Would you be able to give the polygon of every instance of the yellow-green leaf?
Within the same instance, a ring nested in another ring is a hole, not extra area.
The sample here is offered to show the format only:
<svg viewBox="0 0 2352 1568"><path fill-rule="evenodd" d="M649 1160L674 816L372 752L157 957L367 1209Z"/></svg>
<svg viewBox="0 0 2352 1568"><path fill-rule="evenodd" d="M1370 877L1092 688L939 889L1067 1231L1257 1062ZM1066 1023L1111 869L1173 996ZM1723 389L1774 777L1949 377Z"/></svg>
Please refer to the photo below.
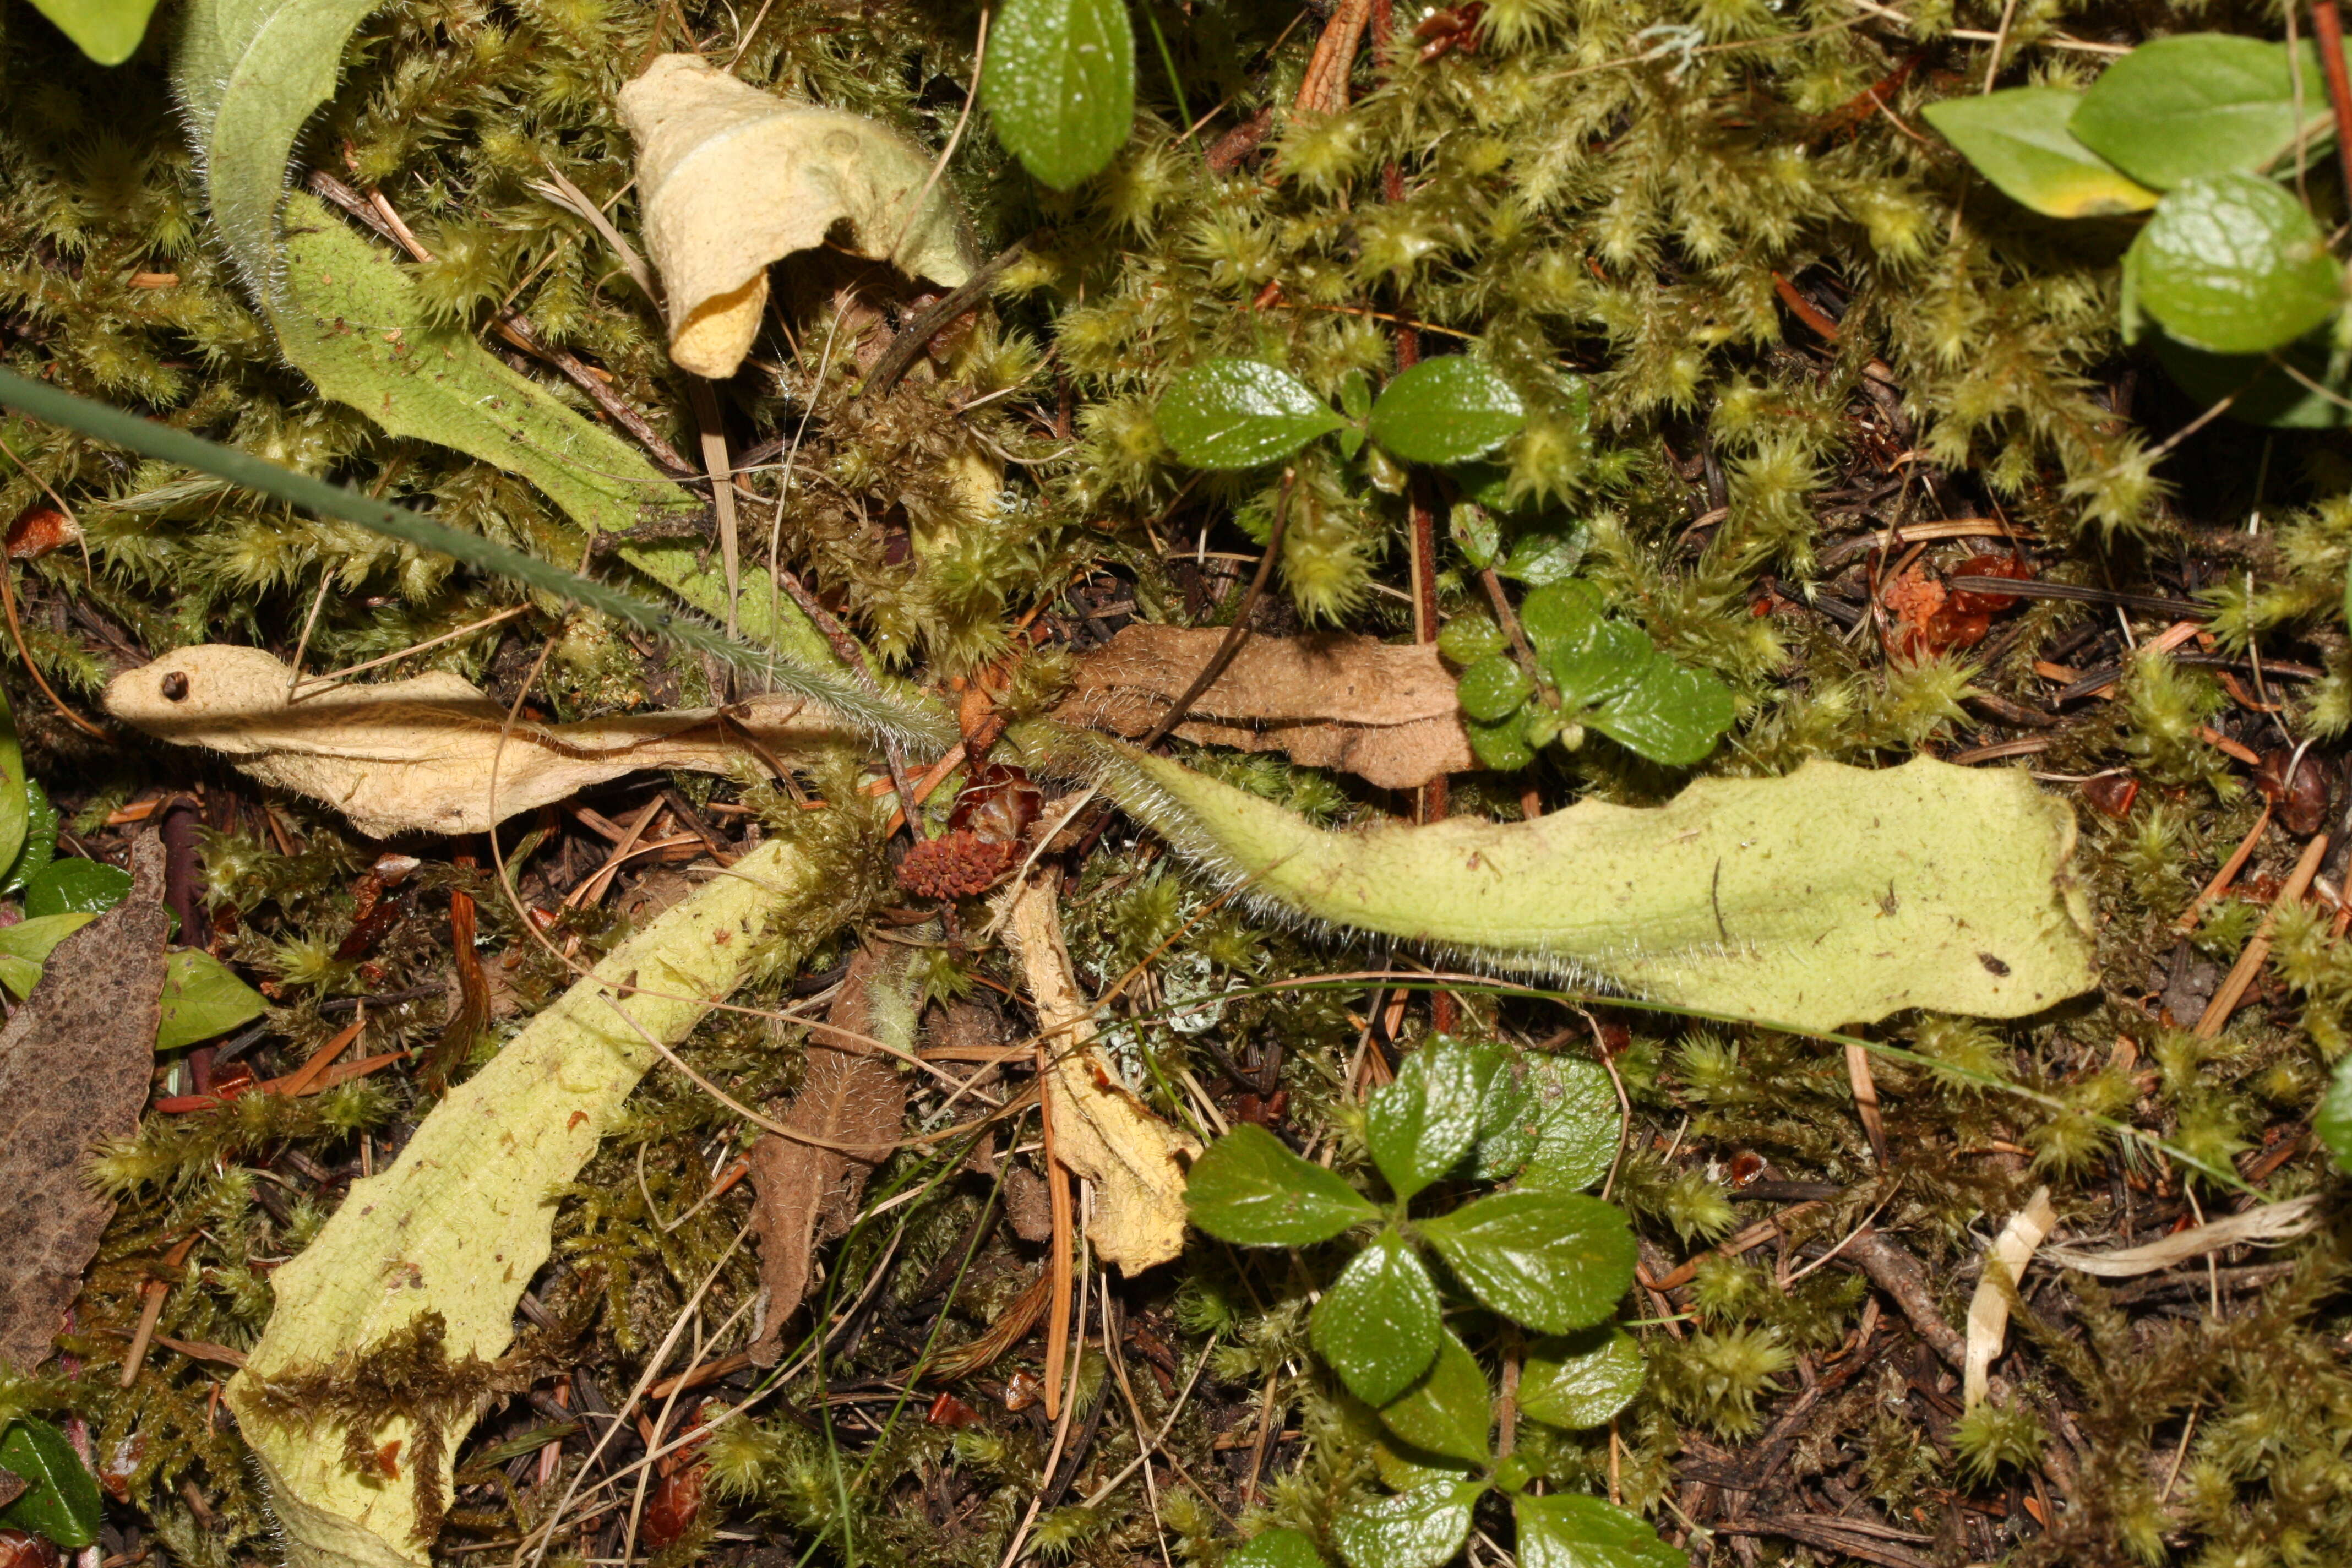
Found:
<svg viewBox="0 0 2352 1568"><path fill-rule="evenodd" d="M2031 87L1944 100L1926 107L1923 116L1998 189L2021 205L2050 216L2070 218L2144 211L2157 204L2158 194L2127 176L2079 142L2068 126L2084 95L2057 88Z"/></svg>

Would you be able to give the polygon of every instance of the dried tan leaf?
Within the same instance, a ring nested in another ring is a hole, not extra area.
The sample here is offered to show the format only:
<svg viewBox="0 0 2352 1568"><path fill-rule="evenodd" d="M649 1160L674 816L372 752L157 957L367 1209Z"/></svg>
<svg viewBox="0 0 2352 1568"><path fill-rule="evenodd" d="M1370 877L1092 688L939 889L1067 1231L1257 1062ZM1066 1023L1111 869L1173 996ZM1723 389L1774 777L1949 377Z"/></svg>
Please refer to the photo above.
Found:
<svg viewBox="0 0 2352 1568"><path fill-rule="evenodd" d="M2055 1247L2043 1247L2041 1257L2063 1268L2105 1278L2126 1278L2154 1272L2224 1247L2244 1244L2282 1242L2305 1235L2317 1225L2317 1194L2294 1199L2264 1204L2247 1212L2192 1227L2142 1246L2097 1252Z"/></svg>
<svg viewBox="0 0 2352 1568"><path fill-rule="evenodd" d="M0 1363L27 1373L47 1359L115 1205L91 1189L82 1171L94 1142L130 1136L135 1130L152 1077L170 918L161 902L164 858L159 837L150 831L133 844L131 892L121 904L64 938L49 954L40 982L0 1034L0 1189L11 1194L12 1245L8 1268L0 1270Z"/></svg>
<svg viewBox="0 0 2352 1568"><path fill-rule="evenodd" d="M455 835L485 831L496 822L639 769L671 768L721 773L764 751L856 738L835 715L796 698L766 695L724 710L686 710L560 724L517 723L499 749L507 710L454 673L436 672L383 684L308 688L289 701L290 669L266 651L222 645L200 645L177 650L110 682L102 700L110 715L160 739L223 752L250 778L327 802L365 834L381 837L413 829Z"/></svg>
<svg viewBox="0 0 2352 1568"><path fill-rule="evenodd" d="M1087 1234L1097 1257L1129 1276L1179 1256L1186 1220L1183 1194L1189 1161L1202 1151L1198 1142L1160 1118L1120 1081L1108 1059L1096 1048L1092 1008L1077 987L1060 927L1056 877L1047 873L1023 884L1013 895L1007 931L1018 951L1052 1061L1045 1081L1060 1161L1096 1186L1096 1204Z"/></svg>
<svg viewBox="0 0 2352 1568"><path fill-rule="evenodd" d="M856 1213L868 1178L901 1136L907 1089L891 1058L849 1036L867 1037L911 1051L916 1007L905 948L863 949L854 959L826 1020L840 1034L814 1031L807 1043L804 1079L788 1108L774 1115L786 1127L828 1144L869 1147L867 1155L763 1131L750 1153L750 1178L758 1197L752 1222L761 1257L762 1327L749 1352L757 1364L772 1365L782 1352L783 1328L806 1293L814 1247L846 1232Z"/></svg>
<svg viewBox="0 0 2352 1568"><path fill-rule="evenodd" d="M2003 1349L2011 1298L2033 1256L2057 1220L2047 1186L2037 1188L2024 1206L2011 1215L1988 1252L1968 1315L1964 1370L1964 1405L1971 1410L1985 1398L1989 1386L1990 1366Z"/></svg>
<svg viewBox="0 0 2352 1568"><path fill-rule="evenodd" d="M1242 644L1231 665L1190 707L1191 717L1174 731L1180 738L1254 752L1282 751L1299 764L1350 772L1382 788L1412 788L1447 773L1477 768L1460 717L1454 678L1443 666L1433 645L1392 645L1343 634L1287 637L1251 637ZM1055 716L1063 721L1136 737L1147 731L1209 663L1226 634L1220 628L1192 629L1139 624L1124 628L1107 647L1079 661L1073 692Z"/></svg>
<svg viewBox="0 0 2352 1568"><path fill-rule="evenodd" d="M694 374L719 380L735 373L758 331L768 296L766 268L783 257L828 244L953 288L971 275L958 241L952 204L941 187L928 192L932 157L880 123L846 112L786 101L750 87L692 54L662 55L619 95L620 118L636 141L646 246L667 287L672 359Z"/></svg>

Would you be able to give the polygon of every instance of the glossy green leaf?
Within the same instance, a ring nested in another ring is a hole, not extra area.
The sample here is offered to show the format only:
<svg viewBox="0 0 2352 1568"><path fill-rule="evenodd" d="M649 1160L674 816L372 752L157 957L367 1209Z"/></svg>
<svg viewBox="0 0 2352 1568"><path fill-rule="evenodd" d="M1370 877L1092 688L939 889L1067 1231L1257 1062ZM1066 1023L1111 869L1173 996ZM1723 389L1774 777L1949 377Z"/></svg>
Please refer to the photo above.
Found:
<svg viewBox="0 0 2352 1568"><path fill-rule="evenodd" d="M1065 191L1106 168L1127 141L1134 120L1135 41L1124 0L1005 0L992 30L980 92L1001 142L1036 180Z"/></svg>
<svg viewBox="0 0 2352 1568"><path fill-rule="evenodd" d="M1643 1381L1645 1363L1637 1342L1615 1323L1604 1323L1571 1335L1541 1337L1528 1344L1523 1363L1518 1395L1521 1411L1529 1417L1559 1427L1574 1429L1603 1426L1636 1396Z"/></svg>
<svg viewBox="0 0 2352 1568"><path fill-rule="evenodd" d="M2341 303L2340 271L2311 215L2289 192L2254 174L2231 174L2189 181L2167 195L2126 257L2137 306L2185 344L2224 354L2261 353L2291 342L2326 321Z"/></svg>
<svg viewBox="0 0 2352 1568"><path fill-rule="evenodd" d="M32 0L33 6L67 36L91 60L107 67L121 64L134 54L143 39L157 0Z"/></svg>
<svg viewBox="0 0 2352 1568"><path fill-rule="evenodd" d="M1440 1568L1460 1551L1471 1529L1474 1505L1487 1488L1479 1482L1438 1481L1341 1513L1332 1525L1332 1540L1349 1568Z"/></svg>
<svg viewBox="0 0 2352 1568"><path fill-rule="evenodd" d="M207 952L193 949L176 949L168 954L156 1049L168 1050L214 1037L261 1016L268 1007L263 996Z"/></svg>
<svg viewBox="0 0 2352 1568"><path fill-rule="evenodd" d="M1162 397L1156 413L1160 433L1181 459L1193 467L1213 469L1242 469L1287 458L1307 443L1346 424L1313 390L1284 370L1255 361L1218 358L1178 374Z"/></svg>
<svg viewBox="0 0 2352 1568"><path fill-rule="evenodd" d="M1400 374L1384 387L1370 409L1370 437L1393 456L1410 462L1442 465L1468 461L1488 452L1519 429L1526 418L1524 404L1508 381L1486 363L1461 354L1426 360Z"/></svg>
<svg viewBox="0 0 2352 1568"><path fill-rule="evenodd" d="M1601 1179L1614 1159L1622 1132L1622 1110L1606 1070L1598 1063L1575 1058L1531 1056L1525 1063L1538 1121L1536 1146L1520 1175L1520 1184L1578 1191Z"/></svg>
<svg viewBox="0 0 2352 1568"><path fill-rule="evenodd" d="M1580 632L1555 643L1547 654L1547 667L1570 714L1632 691L1650 678L1663 660L1645 633L1622 621L1598 620L1589 623Z"/></svg>
<svg viewBox="0 0 2352 1568"><path fill-rule="evenodd" d="M1422 1222L1421 1230L1473 1294L1492 1310L1542 1332L1563 1333L1608 1318L1632 1281L1635 1260L1634 1240L1623 1212L1595 1198L1549 1188L1519 1188L1482 1197L1446 1215Z"/></svg>
<svg viewBox="0 0 2352 1568"><path fill-rule="evenodd" d="M1477 1041L1471 1046L1477 1058L1480 1089L1477 1132L1464 1170L1471 1179L1486 1182L1503 1181L1517 1173L1536 1151L1539 1131L1538 1109L1528 1071L1518 1055L1495 1041Z"/></svg>
<svg viewBox="0 0 2352 1568"><path fill-rule="evenodd" d="M24 906L29 919L76 911L102 912L118 905L131 889L131 878L126 870L97 861L76 857L55 860L26 885Z"/></svg>
<svg viewBox="0 0 2352 1568"><path fill-rule="evenodd" d="M1359 1399L1378 1406L1398 1397L1429 1367L1437 1352L1442 1327L1438 1296L1423 1265L1401 1236L1389 1230L1359 1253L1318 1300L1309 1318L1313 1346Z"/></svg>
<svg viewBox="0 0 2352 1568"><path fill-rule="evenodd" d="M1378 1216L1379 1211L1335 1173L1299 1157L1262 1127L1247 1123L1215 1142L1192 1164L1185 1197L1193 1224L1213 1236L1241 1245L1302 1246L1328 1239L1353 1225Z"/></svg>
<svg viewBox="0 0 2352 1568"><path fill-rule="evenodd" d="M2254 173L2269 170L2293 150L2300 133L2307 146L2332 124L2317 50L2305 45L2302 64L2301 122L2286 46L2232 35L2206 33L2170 36L2145 43L2107 68L2073 114L2069 129L2085 148L2144 184L2166 191L2192 180L2231 172Z"/></svg>
<svg viewBox="0 0 2352 1568"><path fill-rule="evenodd" d="M5 692L0 692L0 865L15 865L27 840L30 803L30 782L25 769L18 736ZM51 826L52 850L55 828Z"/></svg>
<svg viewBox="0 0 2352 1568"><path fill-rule="evenodd" d="M2054 88L2029 87L1947 100L1927 106L1922 114L1993 186L2021 205L2047 216L2066 218L2138 212L2154 205L2159 195L2121 173L2078 141L2068 126L2084 95Z"/></svg>
<svg viewBox="0 0 2352 1568"><path fill-rule="evenodd" d="M1394 1081L1371 1092L1367 1102L1366 1140L1376 1164L1399 1199L1409 1199L1452 1169L1469 1149L1477 1133L1481 1088L1476 1056L1461 1043L1439 1037L1407 1057L1398 1068Z"/></svg>
<svg viewBox="0 0 2352 1568"><path fill-rule="evenodd" d="M2332 1152L2339 1170L2352 1173L2352 1055L2340 1061L2316 1111L2314 1127L2320 1140Z"/></svg>
<svg viewBox="0 0 2352 1568"><path fill-rule="evenodd" d="M1308 1535L1291 1528L1276 1528L1264 1531L1227 1553L1223 1560L1224 1568L1325 1568L1323 1560Z"/></svg>
<svg viewBox="0 0 2352 1568"><path fill-rule="evenodd" d="M28 994L38 981L49 952L68 934L98 917L94 911L74 911L31 918L0 929L0 983L19 998Z"/></svg>
<svg viewBox="0 0 2352 1568"><path fill-rule="evenodd" d="M1485 508L1468 500L1454 505L1449 513L1449 534L1465 558L1473 567L1483 569L1496 565L1502 548L1500 529Z"/></svg>
<svg viewBox="0 0 2352 1568"><path fill-rule="evenodd" d="M1646 666L1638 683L1585 715L1583 722L1649 760L1671 766L1687 766L1706 758L1736 719L1736 706L1729 689L1712 674L1685 669L1660 654Z"/></svg>
<svg viewBox="0 0 2352 1568"><path fill-rule="evenodd" d="M1588 533L1580 525L1525 533L1515 541L1507 558L1496 566L1498 575L1539 587L1569 581L1581 563L1587 546Z"/></svg>
<svg viewBox="0 0 2352 1568"><path fill-rule="evenodd" d="M63 818L38 782L27 779L26 785L26 814L22 843L5 880L0 880L0 895L19 892L56 858L57 835Z"/></svg>
<svg viewBox="0 0 2352 1568"><path fill-rule="evenodd" d="M1517 1535L1516 1556L1519 1568L1688 1568L1686 1554L1663 1542L1650 1524L1636 1514L1595 1497L1564 1493L1540 1497L1523 1494L1512 1500Z"/></svg>
<svg viewBox="0 0 2352 1568"><path fill-rule="evenodd" d="M1465 668L1487 657L1503 652L1510 646L1506 635L1496 623L1482 614L1468 614L1456 616L1446 623L1436 639L1441 656L1458 668Z"/></svg>
<svg viewBox="0 0 2352 1568"><path fill-rule="evenodd" d="M1539 587L1528 595L1518 610L1523 628L1538 653L1548 654L1554 647L1587 636L1602 616L1604 600L1601 588L1589 580L1570 578Z"/></svg>
<svg viewBox="0 0 2352 1568"><path fill-rule="evenodd" d="M1451 1330L1440 1327L1434 1356L1427 1367L1399 1396L1378 1408L1382 1424L1405 1442L1424 1452L1480 1466L1488 1458L1493 1393L1475 1358Z"/></svg>
<svg viewBox="0 0 2352 1568"><path fill-rule="evenodd" d="M1484 723L1496 723L1517 711L1534 689L1534 682L1508 653L1499 651L1475 662L1464 671L1458 685L1457 697L1463 710L1472 719Z"/></svg>
<svg viewBox="0 0 2352 1568"><path fill-rule="evenodd" d="M1492 726L1474 721L1465 721L1465 728L1472 751L1483 767L1506 772L1525 768L1534 761L1535 752L1526 739L1524 719L1515 716Z"/></svg>
<svg viewBox="0 0 2352 1568"><path fill-rule="evenodd" d="M98 1485L62 1432L48 1423L31 1416L18 1416L0 1436L0 1467L28 1482L28 1489L0 1513L0 1524L29 1531L71 1551L94 1544L102 1516Z"/></svg>

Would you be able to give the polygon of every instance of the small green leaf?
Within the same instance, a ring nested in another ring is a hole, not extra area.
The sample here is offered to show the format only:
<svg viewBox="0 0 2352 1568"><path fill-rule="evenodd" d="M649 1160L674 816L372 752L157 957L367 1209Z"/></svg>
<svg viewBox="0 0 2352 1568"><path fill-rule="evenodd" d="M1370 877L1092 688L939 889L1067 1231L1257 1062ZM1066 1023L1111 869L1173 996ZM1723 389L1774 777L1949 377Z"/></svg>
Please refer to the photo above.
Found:
<svg viewBox="0 0 2352 1568"><path fill-rule="evenodd" d="M1534 761L1535 753L1526 740L1524 719L1515 716L1492 726L1474 721L1465 721L1465 727L1473 752L1484 767L1505 773L1525 768Z"/></svg>
<svg viewBox="0 0 2352 1568"><path fill-rule="evenodd" d="M1600 1321L1609 1315L1632 1281L1635 1259L1633 1237L1622 1211L1597 1199L1548 1188L1520 1188L1480 1198L1446 1215L1422 1222L1420 1228L1473 1294L1492 1310L1542 1332L1563 1333Z"/></svg>
<svg viewBox="0 0 2352 1568"><path fill-rule="evenodd" d="M1488 1458L1492 1405L1491 1389L1475 1358L1452 1331L1440 1327L1434 1356L1426 1369L1401 1395L1378 1408L1381 1422L1407 1443L1428 1453L1481 1465Z"/></svg>
<svg viewBox="0 0 2352 1568"><path fill-rule="evenodd" d="M197 949L176 949L167 956L156 1049L169 1050L214 1037L261 1016L268 1006L264 998L213 956Z"/></svg>
<svg viewBox="0 0 2352 1568"><path fill-rule="evenodd" d="M1477 1482L1439 1481L1341 1513L1332 1524L1332 1540L1349 1568L1441 1568L1461 1549L1470 1531L1474 1505L1487 1488Z"/></svg>
<svg viewBox="0 0 2352 1568"><path fill-rule="evenodd" d="M1441 655L1451 664L1465 668L1509 647L1502 628L1483 614L1467 614L1455 616L1445 624L1436 639Z"/></svg>
<svg viewBox="0 0 2352 1568"><path fill-rule="evenodd" d="M1729 689L1714 675L1682 668L1662 654L1654 656L1638 683L1585 716L1584 722L1641 755L1667 766L1687 766L1706 758L1736 719L1736 707Z"/></svg>
<svg viewBox="0 0 2352 1568"><path fill-rule="evenodd" d="M1517 1173L1536 1150L1538 1129L1537 1104L1519 1057L1497 1042L1487 1040L1472 1044L1480 1087L1477 1132L1465 1168L1470 1179L1486 1182L1503 1181Z"/></svg>
<svg viewBox="0 0 2352 1568"><path fill-rule="evenodd" d="M1266 1529L1227 1553L1223 1560L1224 1568L1324 1568L1324 1562L1310 1538L1298 1530L1286 1528Z"/></svg>
<svg viewBox="0 0 2352 1568"><path fill-rule="evenodd" d="M2170 36L2147 42L2109 66L2073 113L2070 131L2086 148L2144 184L2166 191L2195 179L2228 173L2257 173L2268 170L2301 139L2310 142L2330 123L2330 110L2316 50L2304 47L2301 129L2298 132L2295 85L2285 46L2242 37L2210 33Z"/></svg>
<svg viewBox="0 0 2352 1568"><path fill-rule="evenodd" d="M2159 195L2120 173L2078 141L2067 126L2084 95L2057 88L2029 87L1946 100L1925 108L1923 116L1998 189L2021 205L2047 216L2066 218L2138 212L2154 205Z"/></svg>
<svg viewBox="0 0 2352 1568"><path fill-rule="evenodd" d="M102 912L118 905L130 891L133 881L127 871L100 862L76 857L56 860L27 884L24 906L29 918L75 911Z"/></svg>
<svg viewBox="0 0 2352 1568"><path fill-rule="evenodd" d="M108 67L121 64L135 53L143 38L157 0L33 0L33 5L95 62Z"/></svg>
<svg viewBox="0 0 2352 1568"><path fill-rule="evenodd" d="M1589 580L1571 578L1538 587L1527 597L1518 610L1523 627L1538 651L1547 653L1554 647L1586 636L1603 613L1603 596L1600 588Z"/></svg>
<svg viewBox="0 0 2352 1568"><path fill-rule="evenodd" d="M1604 1425L1635 1397L1643 1381L1645 1363L1636 1341L1614 1323L1598 1325L1572 1335L1540 1338L1528 1345L1519 1386L1519 1407L1528 1416L1555 1426L1578 1430Z"/></svg>
<svg viewBox="0 0 2352 1568"><path fill-rule="evenodd" d="M1526 1062L1538 1120L1536 1147L1519 1178L1523 1186L1538 1185L1570 1191L1585 1188L1602 1177L1614 1159L1622 1132L1622 1110L1606 1070L1597 1063L1575 1058L1530 1056Z"/></svg>
<svg viewBox="0 0 2352 1568"><path fill-rule="evenodd" d="M1457 354L1421 362L1391 380L1371 407L1369 423L1371 438L1404 461L1439 465L1469 461L1490 450L1520 428L1526 418L1523 402L1510 383L1486 363Z"/></svg>
<svg viewBox="0 0 2352 1568"><path fill-rule="evenodd" d="M1514 543L1507 559L1496 566L1497 574L1538 587L1563 583L1570 579L1584 557L1588 531L1580 525L1570 525L1561 530L1535 531L1523 534Z"/></svg>
<svg viewBox="0 0 2352 1568"><path fill-rule="evenodd" d="M2168 194L2133 243L2126 262L2134 277L2137 305L2187 345L2224 354L2262 353L2291 342L2327 320L2341 303L2340 273L2313 217L2294 196L2269 181L2248 174L2229 174L2187 182Z"/></svg>
<svg viewBox="0 0 2352 1568"><path fill-rule="evenodd" d="M1514 658L1499 651L1475 662L1462 673L1456 694L1463 710L1474 720L1486 723L1496 723L1517 711L1534 689L1534 683Z"/></svg>
<svg viewBox="0 0 2352 1568"><path fill-rule="evenodd" d="M0 1437L0 1467L28 1482L28 1489L0 1513L0 1525L29 1531L71 1551L94 1544L101 1520L100 1500L96 1480L83 1465L64 1434L52 1425L30 1416L18 1416Z"/></svg>
<svg viewBox="0 0 2352 1568"><path fill-rule="evenodd" d="M1482 570L1496 565L1501 548L1500 530L1486 509L1471 501L1461 501L1453 506L1449 515L1449 533L1469 565Z"/></svg>
<svg viewBox="0 0 2352 1568"><path fill-rule="evenodd" d="M1663 661L1648 637L1638 629L1621 621L1600 620L1589 623L1583 631L1556 643L1548 652L1547 666L1570 713L1628 693L1643 683L1662 663L1669 669L1672 663Z"/></svg>
<svg viewBox="0 0 2352 1568"><path fill-rule="evenodd" d="M1244 1125L1212 1144L1192 1164L1185 1194L1193 1224L1212 1235L1240 1245L1301 1246L1329 1239L1357 1223L1378 1216L1379 1211L1335 1173L1297 1156L1261 1126Z"/></svg>
<svg viewBox="0 0 2352 1568"><path fill-rule="evenodd" d="M1522 1494L1511 1500L1517 1529L1516 1556L1520 1568L1688 1568L1686 1554L1667 1545L1643 1518L1598 1498L1573 1494L1557 1494L1541 1497Z"/></svg>
<svg viewBox="0 0 2352 1568"><path fill-rule="evenodd" d="M1394 1081L1372 1092L1367 1102L1366 1141L1376 1163L1398 1198L1407 1200L1451 1170L1469 1148L1477 1132L1481 1085L1475 1054L1459 1043L1441 1037L1415 1051L1400 1065Z"/></svg>
<svg viewBox="0 0 2352 1568"><path fill-rule="evenodd" d="M1308 386L1283 370L1254 361L1218 358L1177 375L1162 397L1156 415L1162 436L1184 463L1208 469L1240 469L1286 458L1310 441L1346 424Z"/></svg>
<svg viewBox="0 0 2352 1568"><path fill-rule="evenodd" d="M1381 1405L1397 1397L1427 1369L1437 1352L1442 1326L1437 1291L1425 1268L1402 1237L1391 1230L1384 1233L1356 1256L1318 1301L1310 1316L1310 1334L1315 1349L1338 1373L1350 1392L1370 1405Z"/></svg>
<svg viewBox="0 0 2352 1568"><path fill-rule="evenodd" d="M998 19L979 90L1002 142L1038 181L1065 191L1106 168L1127 141L1134 120L1135 43L1124 0L1006 0Z"/></svg>
<svg viewBox="0 0 2352 1568"><path fill-rule="evenodd" d="M4 693L0 693L0 865L15 865L26 844L28 831L29 784L12 713Z"/></svg>
<svg viewBox="0 0 2352 1568"><path fill-rule="evenodd" d="M1361 422L1369 416L1372 404L1372 396L1368 378L1361 370L1350 370L1340 382L1339 392L1341 406L1350 419Z"/></svg>
<svg viewBox="0 0 2352 1568"><path fill-rule="evenodd" d="M0 895L19 892L56 858L57 835L63 818L37 782L27 779L26 785L26 818L22 845L5 880L0 882Z"/></svg>
<svg viewBox="0 0 2352 1568"><path fill-rule="evenodd" d="M2352 1055L2340 1061L2318 1108L2314 1125L2322 1142L2333 1152L2339 1170L2352 1173Z"/></svg>

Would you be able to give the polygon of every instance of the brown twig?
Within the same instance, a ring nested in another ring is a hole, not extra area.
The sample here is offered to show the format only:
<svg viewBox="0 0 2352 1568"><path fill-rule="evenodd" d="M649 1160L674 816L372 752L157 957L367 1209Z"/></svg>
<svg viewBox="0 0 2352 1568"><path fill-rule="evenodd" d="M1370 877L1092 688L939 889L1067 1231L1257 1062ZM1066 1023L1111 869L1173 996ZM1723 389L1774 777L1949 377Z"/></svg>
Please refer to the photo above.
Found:
<svg viewBox="0 0 2352 1568"><path fill-rule="evenodd" d="M1296 477L1295 470L1285 469L1268 541L1232 625L1210 660L1138 744L1145 751L1159 743L1182 721L1195 701L1214 684L1231 664L1249 635L1254 613L1268 584L1285 537Z"/></svg>
<svg viewBox="0 0 2352 1568"><path fill-rule="evenodd" d="M921 311L889 341L865 378L863 390L868 395L880 396L891 390L940 331L982 300L998 278L1016 260L1027 253L1028 238L1024 237L982 264L962 283Z"/></svg>
<svg viewBox="0 0 2352 1568"><path fill-rule="evenodd" d="M2208 1006L2194 1031L2199 1037L2218 1037L2268 957L2279 910L2301 900L2329 846L2329 836L2322 832L2311 840L2259 928Z"/></svg>

